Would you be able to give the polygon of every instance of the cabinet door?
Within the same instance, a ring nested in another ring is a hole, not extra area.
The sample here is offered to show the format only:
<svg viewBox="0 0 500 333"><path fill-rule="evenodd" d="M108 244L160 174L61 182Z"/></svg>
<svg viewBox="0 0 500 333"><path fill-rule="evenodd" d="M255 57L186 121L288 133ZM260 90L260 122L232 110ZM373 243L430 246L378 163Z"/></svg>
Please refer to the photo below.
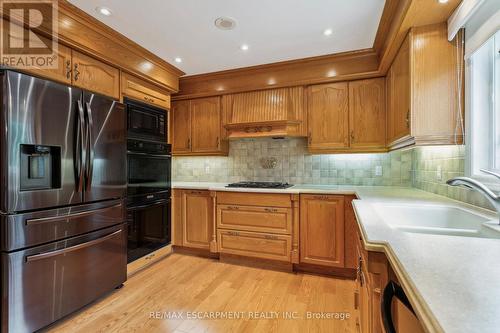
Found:
<svg viewBox="0 0 500 333"><path fill-rule="evenodd" d="M388 115L388 144L410 134L410 120L411 116L410 111L410 66L409 45L409 41L407 37L396 57L390 69L390 76L387 88L389 89L388 94L389 102Z"/></svg>
<svg viewBox="0 0 500 333"><path fill-rule="evenodd" d="M300 261L304 263L322 265L336 267L344 267L344 196L320 195L300 195Z"/></svg>
<svg viewBox="0 0 500 333"><path fill-rule="evenodd" d="M166 109L170 109L170 95L165 89L161 88L127 73L122 73L122 86L121 84L122 95L141 101L145 103L150 104Z"/></svg>
<svg viewBox="0 0 500 333"><path fill-rule="evenodd" d="M119 87L120 81L119 70L100 61L76 51L73 51L73 85L87 90L109 96L118 100L120 95Z"/></svg>
<svg viewBox="0 0 500 333"><path fill-rule="evenodd" d="M59 43L57 54L57 68L53 69L39 68L31 68L25 71L31 74L52 80L61 82L67 84L71 84L71 72L72 68L71 49Z"/></svg>
<svg viewBox="0 0 500 333"><path fill-rule="evenodd" d="M350 148L367 149L385 149L386 133L386 118L385 95L385 78L370 79L355 81L349 83L349 102Z"/></svg>
<svg viewBox="0 0 500 333"><path fill-rule="evenodd" d="M336 83L320 85L316 85L308 87L308 104L309 148L313 150L316 149L331 149L346 148L349 146L348 131L348 85L345 81L341 83Z"/></svg>
<svg viewBox="0 0 500 333"><path fill-rule="evenodd" d="M181 101L176 101L172 103L171 116L172 126L171 124L172 150L173 153L185 153L191 151L191 123L190 100L183 100Z"/></svg>
<svg viewBox="0 0 500 333"><path fill-rule="evenodd" d="M188 247L205 249L209 249L209 244L212 239L213 227L213 203L208 191L196 191L184 190L182 197L182 209L183 231L183 246Z"/></svg>
<svg viewBox="0 0 500 333"><path fill-rule="evenodd" d="M192 152L216 152L220 150L221 128L221 118L220 97L212 97L210 98L195 99L191 101L191 108Z"/></svg>

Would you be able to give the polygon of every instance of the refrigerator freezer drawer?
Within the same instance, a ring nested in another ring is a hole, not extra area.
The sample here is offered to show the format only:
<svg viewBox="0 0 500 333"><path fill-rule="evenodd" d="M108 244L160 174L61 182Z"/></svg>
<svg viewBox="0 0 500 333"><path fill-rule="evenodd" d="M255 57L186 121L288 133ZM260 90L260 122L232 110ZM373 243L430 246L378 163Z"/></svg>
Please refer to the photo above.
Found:
<svg viewBox="0 0 500 333"><path fill-rule="evenodd" d="M119 224L125 222L126 210L122 199L98 203L61 208L14 215L4 215L0 217L0 229L3 236L1 239L1 251L12 251L55 241L79 235Z"/></svg>
<svg viewBox="0 0 500 333"><path fill-rule="evenodd" d="M126 279L126 228L122 225L118 225L81 236L21 251L10 253L2 253L2 264L4 268L2 272L2 332L32 332L42 328L93 301L123 283Z"/></svg>

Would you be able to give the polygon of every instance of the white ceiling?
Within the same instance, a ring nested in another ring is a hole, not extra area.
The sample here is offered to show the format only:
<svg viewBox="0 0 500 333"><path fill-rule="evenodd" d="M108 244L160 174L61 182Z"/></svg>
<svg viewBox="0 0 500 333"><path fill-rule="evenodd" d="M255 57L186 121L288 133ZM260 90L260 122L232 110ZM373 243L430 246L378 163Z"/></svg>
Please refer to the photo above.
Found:
<svg viewBox="0 0 500 333"><path fill-rule="evenodd" d="M190 75L301 58L335 53L372 47L384 5L386 0L191 0L69 0L75 5ZM233 17L237 22L236 29L229 31L218 30L214 25L215 19L221 16ZM108 18L95 11L96 6L104 6L112 10L112 15ZM329 37L323 36L323 31L329 27L334 31ZM249 44L249 51L243 51L239 48L243 44ZM176 57L182 58L182 64L173 62Z"/></svg>

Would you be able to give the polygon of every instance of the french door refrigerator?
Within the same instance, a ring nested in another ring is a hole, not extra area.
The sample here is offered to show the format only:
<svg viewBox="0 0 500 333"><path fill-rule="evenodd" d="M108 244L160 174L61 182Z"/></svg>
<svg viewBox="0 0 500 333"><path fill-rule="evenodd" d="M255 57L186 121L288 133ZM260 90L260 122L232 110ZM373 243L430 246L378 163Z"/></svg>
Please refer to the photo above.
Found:
<svg viewBox="0 0 500 333"><path fill-rule="evenodd" d="M117 101L72 87L4 69L0 74L1 85L0 146L0 185L1 312L1 332L33 332L80 308L126 281L126 236L124 198L126 194L126 117L123 105Z"/></svg>

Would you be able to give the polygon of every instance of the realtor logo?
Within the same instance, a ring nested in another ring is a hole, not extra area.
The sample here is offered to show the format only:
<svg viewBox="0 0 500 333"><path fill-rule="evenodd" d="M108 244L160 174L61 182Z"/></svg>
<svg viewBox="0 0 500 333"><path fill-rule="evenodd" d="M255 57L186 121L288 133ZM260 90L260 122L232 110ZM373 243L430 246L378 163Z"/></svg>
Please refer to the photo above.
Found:
<svg viewBox="0 0 500 333"><path fill-rule="evenodd" d="M41 69L55 69L58 67L57 54L57 30L58 26L57 13L57 0L0 0L1 10L3 14L3 18L1 26L1 35L0 46L1 53L0 58L2 66L25 69L34 68Z"/></svg>

